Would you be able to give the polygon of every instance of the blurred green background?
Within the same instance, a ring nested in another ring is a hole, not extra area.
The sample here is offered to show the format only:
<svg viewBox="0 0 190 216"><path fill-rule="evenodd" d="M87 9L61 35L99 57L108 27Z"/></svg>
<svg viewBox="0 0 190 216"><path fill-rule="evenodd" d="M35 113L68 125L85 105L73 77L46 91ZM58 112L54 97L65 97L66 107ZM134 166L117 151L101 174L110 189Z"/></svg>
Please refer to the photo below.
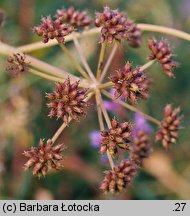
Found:
<svg viewBox="0 0 190 216"><path fill-rule="evenodd" d="M184 129L180 133L180 138L177 144L173 145L171 151L166 153L159 144L154 145L155 151L150 159L145 164L145 168L141 170L130 188L120 195L102 195L98 188L103 176L102 172L106 167L98 155L98 151L91 146L89 138L89 133L94 130L98 130L98 123L95 106L91 107L88 117L79 123L72 123L65 130L59 141L64 142L67 147L65 154L65 170L61 172L50 173L44 178L39 180L31 175L30 171L25 172L23 166L25 159L22 155L23 151L33 145L37 145L40 138L50 138L62 122L47 118L48 112L46 105L45 92L50 92L54 87L53 83L28 74L13 80L5 71L5 57L0 56L0 175L0 199L177 199L190 198L190 194L184 195L183 191L190 186L190 91L190 42L158 33L148 32L143 33L143 42L141 48L135 49L130 48L126 43L121 46L111 66L110 71L123 65L127 60L131 60L135 66L148 62L146 58L149 53L147 46L147 40L151 35L159 39L163 37L168 39L176 55L176 60L181 66L175 70L176 79L168 78L162 71L159 65L155 65L147 70L153 82L150 99L137 105L145 112L161 120L164 106L168 103L181 107L184 115L183 123ZM103 6L107 5L113 9L118 8L126 12L130 18L140 23L147 23L168 26L190 32L190 0L174 0L98 0L72 0L68 1L60 0L55 1L39 0L0 0L0 7L6 14L4 25L0 30L0 37L2 41L13 46L17 46L41 40L30 30L33 26L38 24L42 15L54 15L58 8L72 6L80 10L86 10L94 18L94 11L102 11ZM33 56L61 68L76 74L76 72L58 46L29 53ZM80 40L91 67L96 70L97 58L99 52L98 37L94 36ZM124 115L126 119L133 119L133 114L126 111ZM71 41L67 45L76 57L77 56Z"/></svg>

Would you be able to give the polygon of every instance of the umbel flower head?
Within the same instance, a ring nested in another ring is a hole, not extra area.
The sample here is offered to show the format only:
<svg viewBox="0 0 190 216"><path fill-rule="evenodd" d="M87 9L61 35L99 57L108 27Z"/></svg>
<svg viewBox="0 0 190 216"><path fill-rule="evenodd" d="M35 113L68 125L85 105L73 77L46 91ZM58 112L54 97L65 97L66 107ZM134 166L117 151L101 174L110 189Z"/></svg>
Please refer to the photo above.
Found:
<svg viewBox="0 0 190 216"><path fill-rule="evenodd" d="M18 53L17 54L13 54L13 56L8 57L7 60L7 65L6 70L10 72L11 73L16 76L26 72L28 70L28 66L29 64L25 59L25 55Z"/></svg>
<svg viewBox="0 0 190 216"><path fill-rule="evenodd" d="M48 39L52 39L56 38L59 43L65 42L64 41L64 37L73 32L74 30L75 29L71 26L62 22L60 19L52 20L51 16L46 17L42 17L42 23L38 26L33 27L33 31L38 35L43 37L43 42L46 43L50 40Z"/></svg>
<svg viewBox="0 0 190 216"><path fill-rule="evenodd" d="M127 122L126 122L119 124L114 118L111 122L111 126L113 126L107 131L101 131L101 136L103 137L100 143L101 144L100 153L103 154L107 151L113 156L117 156L118 152L118 148L125 149L129 149L129 145L130 141L131 133L133 127L131 123Z"/></svg>
<svg viewBox="0 0 190 216"><path fill-rule="evenodd" d="M117 70L113 76L111 76L111 81L115 84L114 87L116 91L115 91L114 95L117 99L118 98L121 96L128 100L133 104L136 104L138 100L138 98L142 98L144 99L148 98L148 91L150 82L146 75L141 69L140 67L137 67L134 69L131 68L131 63L128 62L123 69L124 70Z"/></svg>
<svg viewBox="0 0 190 216"><path fill-rule="evenodd" d="M56 17L58 19L65 23L67 23L75 27L76 28L81 27L85 27L89 25L90 25L91 21L92 21L90 17L88 16L87 15L85 11L81 12L76 10L72 7L68 8L70 9L65 9L64 6L61 10L57 10Z"/></svg>
<svg viewBox="0 0 190 216"><path fill-rule="evenodd" d="M176 66L177 68L177 63L173 61L174 56L170 47L166 40L163 39L159 41L154 40L156 39L151 38L150 40L149 38L149 47L152 52L148 57L148 58L152 60L156 59L160 62L165 73L170 77L175 77L175 75L173 74L173 70Z"/></svg>
<svg viewBox="0 0 190 216"><path fill-rule="evenodd" d="M53 93L49 93L45 96L51 101L46 105L51 109L49 114L50 118L54 116L58 118L62 118L65 123L68 123L69 116L70 117L78 121L80 117L86 115L85 108L86 108L90 105L84 100L87 96L87 89L81 88L78 87L79 83L79 81L76 82L72 84L71 85L70 80L68 77L63 84L60 83L56 83L56 88L54 92Z"/></svg>
<svg viewBox="0 0 190 216"><path fill-rule="evenodd" d="M30 159L24 165L26 169L33 167L33 175L35 175L39 177L44 176L45 176L48 171L52 169L60 170L63 166L62 161L63 163L63 157L61 154L64 149L64 148L63 144L61 144L53 146L52 140L48 139L46 145L44 144L44 140L40 139L40 141L38 147L32 147L31 150L27 151L24 151L23 155Z"/></svg>
<svg viewBox="0 0 190 216"><path fill-rule="evenodd" d="M176 140L179 136L177 132L179 130L183 128L180 126L180 122L183 117L184 116L180 115L179 116L180 108L175 108L173 111L171 104L169 104L165 107L164 112L164 117L161 123L161 127L159 131L157 132L156 136L156 140L161 140L162 142L163 148L164 146L167 150L168 149L171 143L176 143Z"/></svg>
<svg viewBox="0 0 190 216"><path fill-rule="evenodd" d="M138 167L134 162L129 159L127 160L123 160L120 164L119 166L114 167L114 169L105 171L105 176L101 184L100 189L104 192L110 192L114 193L119 192L125 188L127 188L130 184L133 178L136 174L137 169Z"/></svg>
<svg viewBox="0 0 190 216"><path fill-rule="evenodd" d="M136 133L134 138L133 139L133 145L131 147L131 160L135 162L136 164L141 165L142 165L143 161L143 159L148 157L152 150L152 146L150 144L150 140L148 134L143 130L141 130Z"/></svg>
<svg viewBox="0 0 190 216"><path fill-rule="evenodd" d="M96 17L95 24L98 27L102 26L101 30L101 34L99 42L102 43L105 41L109 42L107 43L112 43L114 40L119 41L123 39L127 39L130 41L130 45L138 46L141 37L140 35L140 31L136 26L133 21L127 18L123 13L118 11L119 10L112 10L108 7L104 7L103 13L96 13Z"/></svg>

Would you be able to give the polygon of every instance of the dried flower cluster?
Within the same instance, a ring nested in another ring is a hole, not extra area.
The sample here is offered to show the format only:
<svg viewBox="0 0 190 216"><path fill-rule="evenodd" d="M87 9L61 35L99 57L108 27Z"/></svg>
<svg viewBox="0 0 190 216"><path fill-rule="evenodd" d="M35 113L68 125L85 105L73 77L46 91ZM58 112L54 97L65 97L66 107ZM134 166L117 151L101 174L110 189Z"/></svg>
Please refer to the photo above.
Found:
<svg viewBox="0 0 190 216"><path fill-rule="evenodd" d="M84 99L87 97L87 89L81 88L78 87L79 83L78 81L72 84L70 83L70 79L68 78L63 84L59 83L56 83L56 90L52 93L50 93L46 94L46 95L50 101L47 105L51 109L49 115L51 117L56 116L54 117L61 118L66 123L68 123L69 117L70 117L78 121L80 117L86 115L85 110L89 105Z"/></svg>
<svg viewBox="0 0 190 216"><path fill-rule="evenodd" d="M6 70L10 72L12 74L16 76L26 72L28 69L28 64L30 64L26 62L25 57L25 56L19 53L15 54L12 55L14 56L9 56L7 59L7 65Z"/></svg>
<svg viewBox="0 0 190 216"><path fill-rule="evenodd" d="M64 37L73 32L74 30L74 28L73 27L62 22L61 19L57 19L54 21L51 17L51 16L46 17L42 17L42 23L38 26L33 27L33 31L37 33L37 35L42 36L43 38L43 42L46 43L50 40L48 39L52 39L56 38L59 43L63 43L64 41Z"/></svg>
<svg viewBox="0 0 190 216"><path fill-rule="evenodd" d="M111 76L111 81L115 84L114 87L116 90L114 94L115 97L118 98L121 96L128 100L133 104L136 104L138 100L138 98L144 98L144 99L148 98L148 91L150 82L146 74L142 71L140 67L137 67L134 69L131 68L131 64L128 62L123 69L124 70L117 70L113 76Z"/></svg>
<svg viewBox="0 0 190 216"><path fill-rule="evenodd" d="M161 127L159 131L157 132L156 136L156 140L160 140L162 141L162 145L167 149L168 149L171 143L175 143L179 136L177 132L179 130L183 128L180 126L180 122L183 117L184 116L180 115L179 116L180 108L176 108L172 110L172 108L171 104L168 104L165 108L164 113L164 117L161 123Z"/></svg>
<svg viewBox="0 0 190 216"><path fill-rule="evenodd" d="M150 143L150 139L148 135L144 130L139 130L141 131L138 131L133 140L133 145L131 147L131 158L136 164L141 165L142 165L143 161L143 159L148 157L152 150L152 147Z"/></svg>
<svg viewBox="0 0 190 216"><path fill-rule="evenodd" d="M76 28L89 26L90 25L92 21L90 17L88 16L87 16L86 12L80 12L76 10L72 7L71 7L67 9L63 8L61 10L57 10L56 17L58 19L65 23L67 23L75 27Z"/></svg>
<svg viewBox="0 0 190 216"><path fill-rule="evenodd" d="M41 138L38 147L32 147L31 150L27 151L24 152L23 155L30 159L25 163L25 168L27 169L33 167L33 175L35 175L39 177L39 178L46 175L47 172L52 169L56 169L57 170L62 168L63 166L63 157L61 154L64 149L64 148L63 144L56 145L52 146L52 140L48 139L46 145L44 145L44 142Z"/></svg>
<svg viewBox="0 0 190 216"><path fill-rule="evenodd" d="M126 17L123 13L117 10L112 10L108 7L104 7L104 9L103 13L96 13L96 17L95 24L98 27L102 26L101 31L101 35L99 41L101 44L105 41L109 42L107 43L112 43L114 40L119 41L123 39L128 39L130 43L129 44L136 47L140 44L141 36L141 34L140 29L137 28L135 23L131 20Z"/></svg>
<svg viewBox="0 0 190 216"><path fill-rule="evenodd" d="M168 44L166 40L164 40L156 41L156 40L152 38L150 39L149 40L149 47L152 52L148 57L148 58L152 60L156 59L160 62L165 73L170 77L175 77L173 73L173 68L177 67L177 63L173 61L174 55L173 56L172 51Z"/></svg>
<svg viewBox="0 0 190 216"><path fill-rule="evenodd" d="M105 177L101 184L100 189L104 192L110 192L114 193L119 192L125 188L127 188L130 184L133 178L136 174L136 173L138 166L130 160L122 160L119 166L115 166L114 169L115 170L109 170L105 171Z"/></svg>
<svg viewBox="0 0 190 216"><path fill-rule="evenodd" d="M102 154L106 153L107 150L112 156L117 157L118 153L118 148L125 149L129 149L129 146L132 128L133 128L131 123L127 122L120 124L114 119L111 121L111 125L112 127L107 131L101 131L101 136L103 137L100 143L101 144L100 153Z"/></svg>

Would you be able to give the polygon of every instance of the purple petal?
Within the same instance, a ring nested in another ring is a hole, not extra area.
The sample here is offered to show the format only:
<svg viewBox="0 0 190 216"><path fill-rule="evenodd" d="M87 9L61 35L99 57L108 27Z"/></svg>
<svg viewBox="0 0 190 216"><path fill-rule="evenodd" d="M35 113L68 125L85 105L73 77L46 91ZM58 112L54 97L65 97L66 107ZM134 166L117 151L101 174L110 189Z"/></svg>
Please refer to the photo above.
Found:
<svg viewBox="0 0 190 216"><path fill-rule="evenodd" d="M90 132L89 136L91 145L93 146L91 147L98 148L99 148L100 143L102 136L101 138L100 131L93 131L91 132Z"/></svg>

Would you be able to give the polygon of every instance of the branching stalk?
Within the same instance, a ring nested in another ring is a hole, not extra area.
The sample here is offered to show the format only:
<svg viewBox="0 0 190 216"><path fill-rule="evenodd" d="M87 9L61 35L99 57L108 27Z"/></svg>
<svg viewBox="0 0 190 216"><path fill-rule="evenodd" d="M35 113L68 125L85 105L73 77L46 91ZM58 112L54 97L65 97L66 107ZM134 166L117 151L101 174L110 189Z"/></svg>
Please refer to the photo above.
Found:
<svg viewBox="0 0 190 216"><path fill-rule="evenodd" d="M101 47L99 59L98 64L97 73L97 77L96 75L98 82L100 80L101 72L103 64L104 56L105 54L106 42L102 42L104 43L101 43Z"/></svg>
<svg viewBox="0 0 190 216"><path fill-rule="evenodd" d="M99 124L100 126L100 130L105 130L103 121L102 114L101 104L100 93L98 89L96 92L96 97L97 109ZM114 164L113 160L109 152L109 151L106 152L107 154L110 165L113 171L115 165Z"/></svg>
<svg viewBox="0 0 190 216"><path fill-rule="evenodd" d="M100 82L101 84L104 79L111 63L116 52L117 48L117 44L114 44L114 45L111 52L105 65L101 75Z"/></svg>
<svg viewBox="0 0 190 216"><path fill-rule="evenodd" d="M136 113L138 113L143 116L148 120L153 123L159 126L161 125L161 122L158 120L146 114L135 107L124 102L119 99L115 99L111 94L110 95L107 91L103 90L102 89L102 93L107 97L115 101L124 107Z"/></svg>
<svg viewBox="0 0 190 216"><path fill-rule="evenodd" d="M143 70L145 70L149 67L153 65L156 61L156 59L155 59L153 60L152 60L148 62L142 66L141 65L141 70L145 71Z"/></svg>
<svg viewBox="0 0 190 216"><path fill-rule="evenodd" d="M74 58L70 52L66 47L64 44L60 44L60 46L70 60L75 67L80 73L81 75L89 81L90 81L89 77L88 76L81 66L80 65Z"/></svg>
<svg viewBox="0 0 190 216"><path fill-rule="evenodd" d="M58 82L62 83L66 80L53 76L49 75L33 69L31 68L27 71L39 77L49 80L54 82Z"/></svg>
<svg viewBox="0 0 190 216"><path fill-rule="evenodd" d="M82 62L84 66L84 67L86 70L88 74L93 81L94 82L96 82L95 76L94 75L90 67L89 68L89 64L88 64L83 52L79 42L77 38L77 37L74 36L74 43L78 53Z"/></svg>
<svg viewBox="0 0 190 216"><path fill-rule="evenodd" d="M56 132L53 136L51 140L52 140L53 144L54 144L61 134L67 125L66 123L63 123ZM68 123L73 119L69 117L68 122Z"/></svg>

